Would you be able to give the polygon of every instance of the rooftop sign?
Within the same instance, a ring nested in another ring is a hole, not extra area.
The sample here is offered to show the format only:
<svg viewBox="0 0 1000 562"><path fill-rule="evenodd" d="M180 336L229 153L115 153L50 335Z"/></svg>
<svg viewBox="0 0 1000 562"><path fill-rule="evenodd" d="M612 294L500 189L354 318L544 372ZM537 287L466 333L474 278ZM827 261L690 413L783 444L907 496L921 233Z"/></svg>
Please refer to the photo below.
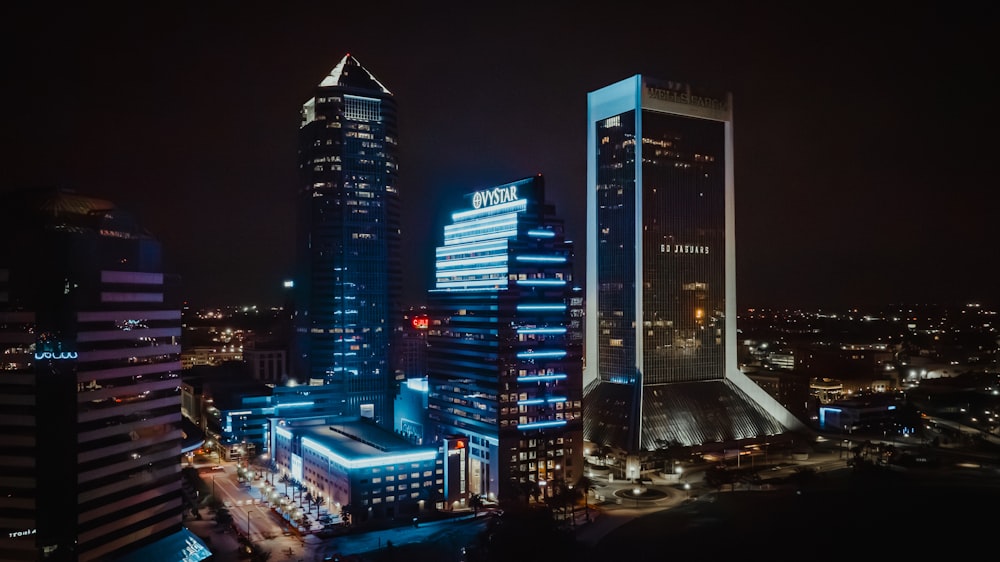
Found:
<svg viewBox="0 0 1000 562"><path fill-rule="evenodd" d="M496 187L491 190L487 190L477 191L473 193L473 208L478 209L519 200L516 184L505 187Z"/></svg>

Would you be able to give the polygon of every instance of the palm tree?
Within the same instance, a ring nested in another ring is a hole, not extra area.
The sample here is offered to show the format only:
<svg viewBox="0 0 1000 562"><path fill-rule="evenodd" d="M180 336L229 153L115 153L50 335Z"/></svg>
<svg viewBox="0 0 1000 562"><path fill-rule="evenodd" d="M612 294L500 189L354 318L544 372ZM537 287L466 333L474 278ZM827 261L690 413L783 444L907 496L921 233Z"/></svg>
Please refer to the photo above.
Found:
<svg viewBox="0 0 1000 562"><path fill-rule="evenodd" d="M558 508L562 513L562 519L566 520L566 508L569 507L571 511L571 514L575 514L575 503L578 493L565 484L565 480L559 479L554 481L553 486L554 487L552 501L552 506Z"/></svg>
<svg viewBox="0 0 1000 562"><path fill-rule="evenodd" d="M557 512L562 513L562 519L565 520L565 509L567 502L567 500L564 488L554 483L552 487L551 496L545 499L547 504L552 510L553 518Z"/></svg>
<svg viewBox="0 0 1000 562"><path fill-rule="evenodd" d="M278 466L276 462L272 459L268 463L266 468L268 472L267 474L269 479L269 484L273 485L273 479L274 473L278 470Z"/></svg>
<svg viewBox="0 0 1000 562"><path fill-rule="evenodd" d="M224 507L222 507L217 510L215 517L216 523L218 526L225 527L231 526L234 520L232 515L228 509Z"/></svg>
<svg viewBox="0 0 1000 562"><path fill-rule="evenodd" d="M536 481L528 480L521 483L521 492L525 500L525 504L529 503L532 498L537 502L541 492L539 485Z"/></svg>
<svg viewBox="0 0 1000 562"><path fill-rule="evenodd" d="M340 515L342 523L346 526L350 526L352 523L354 509L351 504L346 504L342 506Z"/></svg>
<svg viewBox="0 0 1000 562"><path fill-rule="evenodd" d="M255 543L251 547L251 553L250 558L251 562L268 562L272 555L271 551L263 549L260 545Z"/></svg>
<svg viewBox="0 0 1000 562"><path fill-rule="evenodd" d="M483 505L482 497L478 494L473 494L469 496L469 505L473 510L474 514L474 518L478 516L478 511Z"/></svg>
<svg viewBox="0 0 1000 562"><path fill-rule="evenodd" d="M586 521L590 522L588 499L590 491L594 490L596 487L594 481L585 476L581 476L574 487L581 492L584 500Z"/></svg>
<svg viewBox="0 0 1000 562"><path fill-rule="evenodd" d="M318 519L320 515L320 507L326 504L326 499L322 496L315 496L312 501L313 505L316 507L316 515Z"/></svg>

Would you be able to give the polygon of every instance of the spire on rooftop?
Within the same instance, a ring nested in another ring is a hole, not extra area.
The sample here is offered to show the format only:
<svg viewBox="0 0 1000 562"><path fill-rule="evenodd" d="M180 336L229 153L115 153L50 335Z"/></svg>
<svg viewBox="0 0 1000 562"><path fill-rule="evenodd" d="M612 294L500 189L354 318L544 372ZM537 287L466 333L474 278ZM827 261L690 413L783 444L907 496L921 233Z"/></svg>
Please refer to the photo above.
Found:
<svg viewBox="0 0 1000 562"><path fill-rule="evenodd" d="M318 87L329 87L333 86L354 87L369 89L380 89L384 94L393 94L365 68L361 65L359 61L348 52L344 57L320 83Z"/></svg>

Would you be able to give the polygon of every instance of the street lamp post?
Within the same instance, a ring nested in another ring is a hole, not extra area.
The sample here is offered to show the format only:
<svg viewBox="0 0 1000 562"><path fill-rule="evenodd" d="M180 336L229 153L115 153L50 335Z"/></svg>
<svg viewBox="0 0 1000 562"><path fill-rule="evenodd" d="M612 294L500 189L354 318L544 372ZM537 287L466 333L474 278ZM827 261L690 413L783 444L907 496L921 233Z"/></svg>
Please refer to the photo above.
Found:
<svg viewBox="0 0 1000 562"><path fill-rule="evenodd" d="M249 539L251 534L250 525L251 510L247 509L247 538Z"/></svg>

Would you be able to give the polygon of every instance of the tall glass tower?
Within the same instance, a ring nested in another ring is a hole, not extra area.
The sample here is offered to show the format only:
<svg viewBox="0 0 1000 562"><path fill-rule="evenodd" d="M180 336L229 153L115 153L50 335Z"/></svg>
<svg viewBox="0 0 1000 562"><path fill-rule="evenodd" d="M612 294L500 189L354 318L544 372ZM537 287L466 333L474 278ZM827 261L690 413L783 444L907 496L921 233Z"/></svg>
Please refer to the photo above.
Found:
<svg viewBox="0 0 1000 562"><path fill-rule="evenodd" d="M565 239L563 224L545 200L543 179L540 175L474 192L468 196L468 206L452 214L453 223L444 227L444 244L436 249L436 281L428 299L431 311L428 333L428 423L435 440L458 434L469 437L469 493L512 498L525 493L526 487L544 485L555 493L561 485L573 485L583 474L582 411L582 296L572 285L573 244Z"/></svg>
<svg viewBox="0 0 1000 562"><path fill-rule="evenodd" d="M328 414L368 417L381 424L392 424L392 379L389 350L393 312L398 309L401 284L399 199L397 189L398 163L396 102L391 92L352 56L347 54L318 86L313 97L303 105L299 144L300 175L297 273L295 277L295 311L296 343L294 376L301 382L325 388L317 393L316 409Z"/></svg>
<svg viewBox="0 0 1000 562"><path fill-rule="evenodd" d="M782 432L797 420L738 370L736 359L735 256L733 188L733 143L731 95L696 92L687 84L660 81L637 75L588 94L587 319L587 439L631 453L761 437Z"/></svg>

